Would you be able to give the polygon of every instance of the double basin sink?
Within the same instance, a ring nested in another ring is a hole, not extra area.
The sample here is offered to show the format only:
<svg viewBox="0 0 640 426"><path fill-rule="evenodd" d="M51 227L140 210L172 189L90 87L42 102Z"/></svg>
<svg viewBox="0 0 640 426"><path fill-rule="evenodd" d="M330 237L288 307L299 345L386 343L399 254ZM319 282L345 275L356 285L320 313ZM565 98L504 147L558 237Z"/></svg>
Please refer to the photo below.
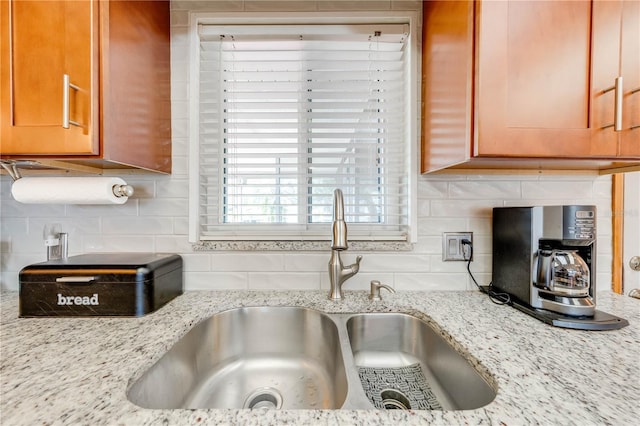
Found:
<svg viewBox="0 0 640 426"><path fill-rule="evenodd" d="M329 314L303 307L244 307L217 313L192 328L164 355L130 386L127 395L130 401L143 408L174 409L230 408L235 409L408 409L465 410L479 408L491 402L496 397L496 390L479 373L474 366L428 323L408 314L386 313Z"/></svg>

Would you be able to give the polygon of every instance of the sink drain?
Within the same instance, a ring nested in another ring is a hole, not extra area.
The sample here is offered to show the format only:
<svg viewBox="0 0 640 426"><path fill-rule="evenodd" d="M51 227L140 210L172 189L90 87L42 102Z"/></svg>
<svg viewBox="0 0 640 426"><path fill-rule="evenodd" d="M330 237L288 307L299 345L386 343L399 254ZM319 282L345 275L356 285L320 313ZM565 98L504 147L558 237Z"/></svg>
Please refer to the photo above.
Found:
<svg viewBox="0 0 640 426"><path fill-rule="evenodd" d="M267 409L281 409L283 400L281 394L276 389L267 387L257 389L249 395L245 401L243 408L254 409L258 409L262 408Z"/></svg>
<svg viewBox="0 0 640 426"><path fill-rule="evenodd" d="M411 408L410 401L405 395L398 391L393 389L386 389L381 392L382 404L385 409L391 409L410 410Z"/></svg>

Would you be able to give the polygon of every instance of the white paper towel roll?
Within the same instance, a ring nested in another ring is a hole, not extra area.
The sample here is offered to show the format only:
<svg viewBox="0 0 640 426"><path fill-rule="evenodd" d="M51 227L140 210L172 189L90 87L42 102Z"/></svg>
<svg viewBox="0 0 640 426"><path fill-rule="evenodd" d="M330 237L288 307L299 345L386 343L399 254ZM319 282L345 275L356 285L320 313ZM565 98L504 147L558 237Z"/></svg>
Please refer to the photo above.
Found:
<svg viewBox="0 0 640 426"><path fill-rule="evenodd" d="M123 204L128 200L128 196L115 196L113 189L114 185L127 185L123 179L116 177L23 177L13 182L12 189L12 194L15 200L22 203L35 204Z"/></svg>

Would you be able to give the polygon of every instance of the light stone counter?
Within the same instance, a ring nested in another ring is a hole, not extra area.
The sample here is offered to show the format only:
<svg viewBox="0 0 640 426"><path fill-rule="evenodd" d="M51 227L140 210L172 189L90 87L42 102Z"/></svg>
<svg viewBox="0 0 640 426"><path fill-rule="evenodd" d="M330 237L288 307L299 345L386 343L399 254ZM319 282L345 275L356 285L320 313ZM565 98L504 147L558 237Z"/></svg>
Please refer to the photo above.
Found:
<svg viewBox="0 0 640 426"><path fill-rule="evenodd" d="M346 300L337 303L327 300L326 292L188 292L153 314L140 318L17 318L17 293L1 294L1 384L0 425L84 424L89 425L170 425L237 424L273 425L289 424L368 425L444 424L522 425L526 424L635 425L640 417L640 300L606 293L598 295L598 309L629 319L630 326L620 330L599 332L570 330L551 327L510 307L496 305L480 292L409 292L385 294L382 302L371 303L364 292L345 291ZM284 410L153 410L140 408L127 400L126 389L134 381L195 324L217 312L237 306L305 306L327 312L398 311L413 314L436 324L442 334L464 350L483 372L491 374L498 388L497 398L486 407L470 411Z"/></svg>

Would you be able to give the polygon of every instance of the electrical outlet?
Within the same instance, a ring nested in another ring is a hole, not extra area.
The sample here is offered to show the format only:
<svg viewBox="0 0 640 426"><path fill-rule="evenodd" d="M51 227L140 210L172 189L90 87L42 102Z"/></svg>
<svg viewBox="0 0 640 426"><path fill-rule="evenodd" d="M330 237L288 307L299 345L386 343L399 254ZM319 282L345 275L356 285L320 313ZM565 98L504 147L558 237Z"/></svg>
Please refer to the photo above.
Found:
<svg viewBox="0 0 640 426"><path fill-rule="evenodd" d="M471 254L471 247L468 245L462 244L462 240L468 240L473 243L473 232L445 232L443 235L443 261L468 261Z"/></svg>

